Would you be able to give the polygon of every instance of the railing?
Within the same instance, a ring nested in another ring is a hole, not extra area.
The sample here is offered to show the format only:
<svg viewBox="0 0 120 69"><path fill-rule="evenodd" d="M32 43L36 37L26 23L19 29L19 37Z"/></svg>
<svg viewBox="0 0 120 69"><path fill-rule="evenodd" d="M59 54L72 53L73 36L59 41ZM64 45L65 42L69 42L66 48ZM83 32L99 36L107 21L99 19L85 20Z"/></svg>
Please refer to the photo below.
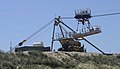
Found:
<svg viewBox="0 0 120 69"><path fill-rule="evenodd" d="M72 32L66 32L68 33L64 32L63 31L64 35L64 38L62 34L63 33L56 33L55 37L55 41L56 39L57 41L62 39L71 38L72 38Z"/></svg>
<svg viewBox="0 0 120 69"><path fill-rule="evenodd" d="M96 34L101 33L101 31L100 26L94 26L93 28L85 29L83 30L85 31L81 31L78 33L74 33L71 35L75 38L85 37L88 36Z"/></svg>

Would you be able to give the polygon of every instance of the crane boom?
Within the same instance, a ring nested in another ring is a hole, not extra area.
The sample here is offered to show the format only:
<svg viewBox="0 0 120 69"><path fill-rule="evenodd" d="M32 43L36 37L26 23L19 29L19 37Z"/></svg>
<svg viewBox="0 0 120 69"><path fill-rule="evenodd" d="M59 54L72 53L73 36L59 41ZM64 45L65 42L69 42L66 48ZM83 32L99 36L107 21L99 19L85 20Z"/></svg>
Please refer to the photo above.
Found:
<svg viewBox="0 0 120 69"><path fill-rule="evenodd" d="M53 19L39 29L33 33L28 37L22 41L18 43L15 47L14 47L8 52L12 52L16 47L21 46L27 41L36 35L41 31L50 25L53 20Z"/></svg>

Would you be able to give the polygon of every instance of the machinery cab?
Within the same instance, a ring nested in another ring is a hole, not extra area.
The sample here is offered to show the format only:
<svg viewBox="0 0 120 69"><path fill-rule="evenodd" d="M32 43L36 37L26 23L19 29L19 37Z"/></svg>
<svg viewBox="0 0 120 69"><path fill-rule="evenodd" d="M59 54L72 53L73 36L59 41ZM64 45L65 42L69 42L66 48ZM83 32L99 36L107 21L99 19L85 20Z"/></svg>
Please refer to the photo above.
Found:
<svg viewBox="0 0 120 69"><path fill-rule="evenodd" d="M90 9L86 9L84 10L75 10L75 17L73 18L79 19L90 18L91 16L91 10Z"/></svg>
<svg viewBox="0 0 120 69"><path fill-rule="evenodd" d="M67 39L63 39L59 42L62 44L62 48L59 48L58 51L72 51L85 52L84 46L81 46L81 43L79 41L75 41L73 38L69 38Z"/></svg>

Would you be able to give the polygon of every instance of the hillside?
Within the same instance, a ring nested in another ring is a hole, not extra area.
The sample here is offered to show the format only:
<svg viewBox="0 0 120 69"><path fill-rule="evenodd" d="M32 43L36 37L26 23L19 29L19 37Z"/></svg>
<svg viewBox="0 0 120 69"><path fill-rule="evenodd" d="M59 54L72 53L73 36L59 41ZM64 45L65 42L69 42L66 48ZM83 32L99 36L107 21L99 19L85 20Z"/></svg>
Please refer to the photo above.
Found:
<svg viewBox="0 0 120 69"><path fill-rule="evenodd" d="M96 53L89 53L73 52L45 52L33 51L29 51L31 52L26 52L8 53L0 52L0 69L120 69L120 54L115 54L110 56L110 55L108 56Z"/></svg>

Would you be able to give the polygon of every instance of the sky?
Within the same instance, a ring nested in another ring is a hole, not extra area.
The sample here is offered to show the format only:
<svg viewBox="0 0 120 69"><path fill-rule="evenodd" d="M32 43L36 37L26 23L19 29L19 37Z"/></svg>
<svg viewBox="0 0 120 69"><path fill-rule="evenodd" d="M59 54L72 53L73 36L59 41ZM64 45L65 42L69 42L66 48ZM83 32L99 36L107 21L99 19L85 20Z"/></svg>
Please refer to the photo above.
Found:
<svg viewBox="0 0 120 69"><path fill-rule="evenodd" d="M13 47L19 43L21 41L25 39L31 34L40 28L51 20L58 16L73 16L74 18L74 10L77 9L83 9L90 8L92 12L92 15L95 15L107 13L120 12L120 0L79 0L38 0L0 0L0 41L0 50L7 51L9 51L11 43L12 43L12 47ZM85 38L87 39L105 52L110 53L120 53L120 26L120 15L115 15L113 16L109 16L92 18L91 17L90 21L92 25L97 25L101 26L102 33L95 35L93 35ZM50 46L51 45L52 29L53 25L50 25L49 27L31 39L26 42L23 46L26 45L31 45L35 42L40 41L44 42L45 47L46 46ZM88 52L99 52L87 43L83 41L81 41L85 46L86 47ZM71 23L65 23L67 24L71 27L72 26L76 27L77 23L78 22L68 21ZM62 46L60 44L59 42L55 42L54 46L54 50Z"/></svg>

